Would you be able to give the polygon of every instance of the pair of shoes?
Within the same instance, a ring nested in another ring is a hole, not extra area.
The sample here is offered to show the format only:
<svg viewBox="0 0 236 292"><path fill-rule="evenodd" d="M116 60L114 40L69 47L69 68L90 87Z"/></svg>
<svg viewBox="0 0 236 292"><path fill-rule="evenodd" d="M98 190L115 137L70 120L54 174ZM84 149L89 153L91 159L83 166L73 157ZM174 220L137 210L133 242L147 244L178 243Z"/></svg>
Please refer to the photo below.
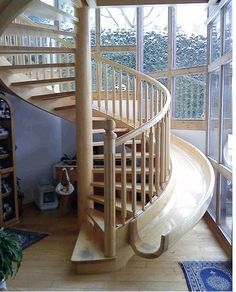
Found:
<svg viewBox="0 0 236 292"><path fill-rule="evenodd" d="M2 154L6 154L8 152L3 148L5 147L0 146L0 156Z"/></svg>
<svg viewBox="0 0 236 292"><path fill-rule="evenodd" d="M4 128L0 126L0 136L3 136L8 134L8 131Z"/></svg>
<svg viewBox="0 0 236 292"><path fill-rule="evenodd" d="M12 189L11 188L7 182L2 181L1 188L2 195L7 194L5 193L10 193Z"/></svg>

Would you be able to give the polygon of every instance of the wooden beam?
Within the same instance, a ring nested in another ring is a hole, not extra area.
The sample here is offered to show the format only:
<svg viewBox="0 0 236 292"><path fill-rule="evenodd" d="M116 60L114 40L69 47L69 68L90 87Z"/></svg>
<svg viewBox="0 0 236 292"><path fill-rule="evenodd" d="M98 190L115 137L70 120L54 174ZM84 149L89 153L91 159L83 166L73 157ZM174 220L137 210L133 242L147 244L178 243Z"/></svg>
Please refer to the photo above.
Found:
<svg viewBox="0 0 236 292"><path fill-rule="evenodd" d="M20 14L29 6L35 1L29 0L11 0L10 2L9 0L7 6L5 3L4 7L6 9L1 9L0 18L0 37L2 34L9 24L10 23Z"/></svg>

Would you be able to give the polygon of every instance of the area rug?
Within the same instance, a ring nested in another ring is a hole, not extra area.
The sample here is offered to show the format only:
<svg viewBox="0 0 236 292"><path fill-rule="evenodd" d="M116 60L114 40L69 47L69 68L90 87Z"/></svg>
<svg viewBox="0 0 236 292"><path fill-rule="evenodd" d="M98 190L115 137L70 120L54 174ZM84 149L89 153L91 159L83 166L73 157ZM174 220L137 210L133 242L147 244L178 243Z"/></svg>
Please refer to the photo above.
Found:
<svg viewBox="0 0 236 292"><path fill-rule="evenodd" d="M232 263L227 261L228 262L218 261L185 261L179 263L183 270L189 291L232 291Z"/></svg>
<svg viewBox="0 0 236 292"><path fill-rule="evenodd" d="M12 228L7 228L6 231L9 232L16 234L20 237L20 241L22 249L24 249L28 247L42 239L48 235L49 234L43 233L32 231L26 230L10 227Z"/></svg>

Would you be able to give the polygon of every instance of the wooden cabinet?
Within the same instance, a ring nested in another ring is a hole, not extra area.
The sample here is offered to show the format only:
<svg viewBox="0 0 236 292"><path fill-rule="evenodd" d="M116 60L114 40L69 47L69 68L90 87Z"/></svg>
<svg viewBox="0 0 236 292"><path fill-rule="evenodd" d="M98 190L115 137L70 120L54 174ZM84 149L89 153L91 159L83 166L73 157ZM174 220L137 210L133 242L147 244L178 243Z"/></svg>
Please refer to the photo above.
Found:
<svg viewBox="0 0 236 292"><path fill-rule="evenodd" d="M14 138L13 121L13 117L12 108L8 100L0 93L0 186L1 184L0 193L0 226L8 226L14 224L18 221L18 204L16 183L15 162L15 147Z"/></svg>

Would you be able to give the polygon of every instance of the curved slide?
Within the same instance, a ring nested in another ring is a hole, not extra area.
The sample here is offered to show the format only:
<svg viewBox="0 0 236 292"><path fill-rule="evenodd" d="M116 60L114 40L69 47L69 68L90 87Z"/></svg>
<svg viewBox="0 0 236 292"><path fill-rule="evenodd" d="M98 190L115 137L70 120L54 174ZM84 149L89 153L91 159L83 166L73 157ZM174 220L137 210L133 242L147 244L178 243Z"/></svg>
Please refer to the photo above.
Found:
<svg viewBox="0 0 236 292"><path fill-rule="evenodd" d="M155 258L159 256L171 246L198 222L204 214L208 207L213 194L214 180L214 173L212 167L206 157L196 148L192 145L179 138L172 136L171 141L171 149L172 171L170 182L165 192L172 192L170 198L163 209L158 213L154 211L158 206L158 200L151 211L153 218L147 226L144 221L148 220L143 216L149 212L145 212L130 224L130 243L135 253L143 257L150 258Z"/></svg>

